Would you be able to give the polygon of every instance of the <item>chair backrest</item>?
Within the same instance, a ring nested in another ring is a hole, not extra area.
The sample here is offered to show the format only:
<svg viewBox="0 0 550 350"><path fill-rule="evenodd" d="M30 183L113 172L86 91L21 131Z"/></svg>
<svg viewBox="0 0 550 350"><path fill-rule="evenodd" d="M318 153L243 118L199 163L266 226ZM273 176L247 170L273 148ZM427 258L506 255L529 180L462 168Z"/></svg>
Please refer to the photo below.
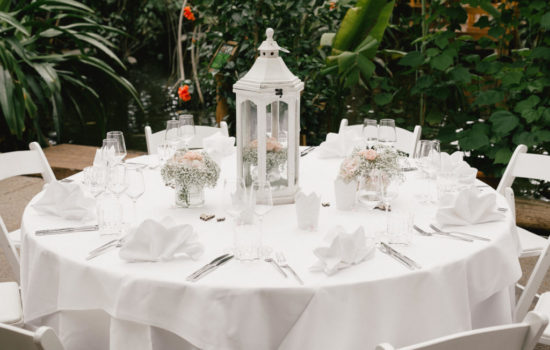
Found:
<svg viewBox="0 0 550 350"><path fill-rule="evenodd" d="M419 349L426 350L455 350L472 349L495 350L532 350L536 345L548 323L547 317L536 312L529 312L522 322L480 329L455 334L418 344L401 348L399 349L406 350ZM392 350L395 348L388 344L381 344L376 347L377 350Z"/></svg>
<svg viewBox="0 0 550 350"><path fill-rule="evenodd" d="M190 141L189 146L191 148L202 148L202 140L207 137L210 136L219 131L225 136L229 136L228 130L228 126L225 121L220 122L220 127L202 126L195 126L195 137ZM157 153L157 147L164 142L165 134L165 130L163 130L153 133L151 127L146 125L145 130L145 134L148 153L149 155Z"/></svg>
<svg viewBox="0 0 550 350"><path fill-rule="evenodd" d="M20 267L19 256L14 246L11 242L8 235L8 231L1 217L0 218L0 248L4 253L11 268L15 278L18 283L20 280Z"/></svg>
<svg viewBox="0 0 550 350"><path fill-rule="evenodd" d="M502 178L497 188L497 192L498 192L504 195L504 190L512 185L516 177L536 179L539 180L550 181L550 156L548 155L533 154L527 153L528 148L524 145L518 145L516 148L510 160Z"/></svg>
<svg viewBox="0 0 550 350"><path fill-rule="evenodd" d="M396 126L396 142L395 146L397 150L401 151L406 153L412 158L416 149L416 146L421 136L421 126L416 125L413 132ZM356 129L361 133L363 126L362 124L348 125L348 121L345 117L341 121L339 129L339 134L348 128Z"/></svg>
<svg viewBox="0 0 550 350"><path fill-rule="evenodd" d="M40 327L35 331L31 331L17 327L6 325L0 323L0 343L3 349L32 350L64 350L63 346L54 331L48 327Z"/></svg>
<svg viewBox="0 0 550 350"><path fill-rule="evenodd" d="M46 183L49 183L56 180L55 176L40 146L37 142L30 142L28 151L17 151L4 153L0 153L0 180L15 176L40 173Z"/></svg>

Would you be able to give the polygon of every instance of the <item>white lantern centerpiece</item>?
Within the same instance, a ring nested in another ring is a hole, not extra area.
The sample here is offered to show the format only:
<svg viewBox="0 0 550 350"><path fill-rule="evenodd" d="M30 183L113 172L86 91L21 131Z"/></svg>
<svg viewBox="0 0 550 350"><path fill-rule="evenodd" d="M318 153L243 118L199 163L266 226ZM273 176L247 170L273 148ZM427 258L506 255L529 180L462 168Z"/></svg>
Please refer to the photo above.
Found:
<svg viewBox="0 0 550 350"><path fill-rule="evenodd" d="M274 204L282 204L293 203L298 189L300 110L300 96L304 86L303 82L297 77L291 73L280 56L278 51L289 52L278 46L277 42L273 40L274 29L268 28L266 32L267 39L259 46L259 55L251 69L238 81L233 86L233 90L236 95L237 149L237 177L245 180L245 185L250 186L253 181L263 182L268 181L271 185Z"/></svg>

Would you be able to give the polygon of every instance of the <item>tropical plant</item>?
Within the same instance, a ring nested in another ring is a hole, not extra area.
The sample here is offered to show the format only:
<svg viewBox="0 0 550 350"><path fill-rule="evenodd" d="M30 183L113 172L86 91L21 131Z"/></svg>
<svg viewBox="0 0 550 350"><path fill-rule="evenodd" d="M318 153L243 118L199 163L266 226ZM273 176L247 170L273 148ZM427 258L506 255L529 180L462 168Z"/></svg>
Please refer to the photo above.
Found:
<svg viewBox="0 0 550 350"><path fill-rule="evenodd" d="M80 123L84 124L86 118L93 114L103 133L105 124L102 101L105 98L94 84L99 76L105 77L139 102L137 93L131 84L116 72L125 70L125 66L112 50L113 46L101 33L111 32L122 34L120 30L100 24L92 9L74 0L36 0L29 2L0 1L0 112L9 132L19 140L38 139L44 143L44 131L54 129L59 139L62 135L64 122L69 121L71 114L79 117Z"/></svg>

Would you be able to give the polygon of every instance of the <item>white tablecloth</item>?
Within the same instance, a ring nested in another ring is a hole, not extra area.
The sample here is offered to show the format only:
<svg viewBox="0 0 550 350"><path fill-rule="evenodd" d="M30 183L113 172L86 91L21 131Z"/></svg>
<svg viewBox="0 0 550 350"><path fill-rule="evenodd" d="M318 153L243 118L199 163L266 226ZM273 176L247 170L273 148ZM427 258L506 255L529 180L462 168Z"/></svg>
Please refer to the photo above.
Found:
<svg viewBox="0 0 550 350"><path fill-rule="evenodd" d="M56 329L67 349L169 349L195 346L204 349L371 349L379 342L389 342L400 346L463 330L511 322L513 297L509 289L521 276L513 235L514 221L508 209L505 220L462 228L461 230L490 238L491 242L477 241L470 243L437 237L414 236L411 245L400 250L422 265L422 270L410 271L393 259L379 252L371 259L329 277L322 273L309 272L309 268L316 260L311 250L323 244L323 238L328 229L339 223L350 231L362 224L369 236L384 228L384 213L357 208L346 212L335 209L333 185L340 159L321 159L313 152L300 160L300 186L306 193L315 191L333 205L322 209L318 232L298 230L294 205L277 206L266 216L264 244L285 252L288 260L305 282L301 287L291 278L285 279L270 265L264 262L247 263L232 261L196 283L185 282L186 276L232 246L233 236L230 222L199 221L200 213L223 214L220 200L222 189L206 190L206 206L198 209L175 208L173 190L162 186L159 170L146 170L146 192L138 202L139 219L171 216L176 222L193 224L206 248L203 257L198 261L183 259L159 263L129 263L120 259L114 250L89 262L84 259L88 252L107 240L96 232L35 237L34 230L76 224L54 217L41 215L28 205L22 220L22 292L26 322L47 323ZM417 203L412 194L420 185L411 180L394 204L394 208L407 208L414 212L416 222L424 226L432 220L436 207ZM229 156L222 163L222 177L235 177L235 159ZM504 199L499 197L499 206L507 206Z"/></svg>

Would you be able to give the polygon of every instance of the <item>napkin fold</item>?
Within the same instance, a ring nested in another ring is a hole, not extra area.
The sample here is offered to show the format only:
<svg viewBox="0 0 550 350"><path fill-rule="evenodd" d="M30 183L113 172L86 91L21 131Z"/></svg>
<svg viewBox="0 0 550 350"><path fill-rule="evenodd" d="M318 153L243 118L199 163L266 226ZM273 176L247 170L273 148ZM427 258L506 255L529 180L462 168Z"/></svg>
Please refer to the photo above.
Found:
<svg viewBox="0 0 550 350"><path fill-rule="evenodd" d="M106 166L107 164L115 159L115 149L116 148L112 147L105 148L107 149L101 148L97 149L94 157L93 164L95 166Z"/></svg>
<svg viewBox="0 0 550 350"><path fill-rule="evenodd" d="M361 136L359 132L353 129L349 129L351 130L346 130L341 133L328 133L325 141L321 143L316 152L320 158L341 158L345 157L351 153L354 147L361 142Z"/></svg>
<svg viewBox="0 0 550 350"><path fill-rule="evenodd" d="M220 159L224 157L228 156L234 153L235 137L229 137L224 135L219 131L212 135L203 139L203 149L211 155L215 159Z"/></svg>
<svg viewBox="0 0 550 350"><path fill-rule="evenodd" d="M43 213L53 215L71 220L79 220L94 219L96 216L96 201L93 197L86 196L79 184L73 183L62 183L58 181L45 185L45 190L42 196L32 207L38 211Z"/></svg>
<svg viewBox="0 0 550 350"><path fill-rule="evenodd" d="M131 231L120 250L119 255L121 259L129 261L158 261L169 260L181 255L186 255L194 260L200 257L204 251L204 247L197 239L197 235L194 231L192 226L188 225L176 225L173 220L167 217L159 222L152 219L146 219L138 226Z"/></svg>
<svg viewBox="0 0 550 350"><path fill-rule="evenodd" d="M358 227L353 233L346 233L342 227L336 226L327 233L327 238L330 243L329 247L319 247L314 249L313 253L319 259L314 265L310 267L310 271L322 271L330 276L343 269L359 263L369 258L373 255L375 247L372 243L368 243L362 226Z"/></svg>
<svg viewBox="0 0 550 350"><path fill-rule="evenodd" d="M295 202L297 219L298 223L298 228L306 230L316 230L318 225L321 198L314 192L313 192L306 196L303 192L300 192L296 195Z"/></svg>
<svg viewBox="0 0 550 350"><path fill-rule="evenodd" d="M447 174L452 173L455 178L460 182L474 182L477 173L477 169L472 167L466 162L463 159L464 153L458 151L451 154L445 152L441 152L441 173Z"/></svg>
<svg viewBox="0 0 550 350"><path fill-rule="evenodd" d="M496 192L482 192L474 187L470 187L455 193L447 193L440 197L435 217L436 221L442 225L455 225L459 226L483 223L500 220L504 218L504 214L498 211Z"/></svg>

